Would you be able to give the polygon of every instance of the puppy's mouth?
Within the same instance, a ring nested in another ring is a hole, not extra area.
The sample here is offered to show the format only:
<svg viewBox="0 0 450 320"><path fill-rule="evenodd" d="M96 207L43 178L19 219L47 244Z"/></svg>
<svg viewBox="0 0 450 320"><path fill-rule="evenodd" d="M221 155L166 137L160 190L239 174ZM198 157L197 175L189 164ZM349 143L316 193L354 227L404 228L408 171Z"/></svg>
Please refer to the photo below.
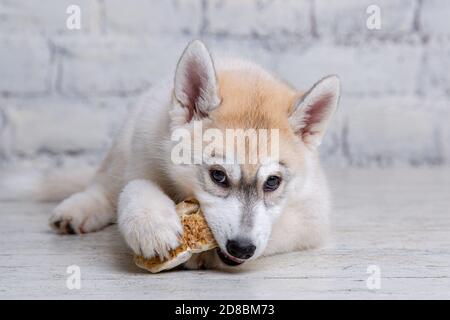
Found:
<svg viewBox="0 0 450 320"><path fill-rule="evenodd" d="M217 253L219 257L223 263L229 266L236 266L240 265L245 262L245 260L239 259L231 256L219 249L217 249Z"/></svg>

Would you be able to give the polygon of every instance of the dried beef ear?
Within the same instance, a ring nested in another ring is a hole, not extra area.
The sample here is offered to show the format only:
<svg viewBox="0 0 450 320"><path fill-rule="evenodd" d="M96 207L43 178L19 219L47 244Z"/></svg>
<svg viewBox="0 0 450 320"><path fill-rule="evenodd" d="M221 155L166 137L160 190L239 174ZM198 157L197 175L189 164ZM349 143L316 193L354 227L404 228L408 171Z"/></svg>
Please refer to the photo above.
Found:
<svg viewBox="0 0 450 320"><path fill-rule="evenodd" d="M188 199L181 202L176 205L176 211L180 218L183 228L183 235L181 241L181 245L177 248L169 252L169 258L162 260L158 257L147 259L141 256L135 255L134 260L136 265L153 273L157 273L161 271L171 269L182 264L190 259L193 254L210 250L216 248L217 244L210 229L209 228L198 203L195 199Z"/></svg>

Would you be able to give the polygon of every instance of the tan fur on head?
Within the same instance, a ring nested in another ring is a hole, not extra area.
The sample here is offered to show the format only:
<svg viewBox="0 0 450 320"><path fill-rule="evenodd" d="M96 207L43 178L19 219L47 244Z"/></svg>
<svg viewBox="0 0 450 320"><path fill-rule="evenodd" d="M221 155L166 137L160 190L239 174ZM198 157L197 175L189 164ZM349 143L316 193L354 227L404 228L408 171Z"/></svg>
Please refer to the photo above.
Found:
<svg viewBox="0 0 450 320"><path fill-rule="evenodd" d="M272 76L264 70L256 69L241 69L219 70L217 75L219 86L219 94L221 101L220 107L211 112L210 117L212 121L208 126L223 130L228 129L278 129L280 134L278 143L280 143L280 160L287 162L293 162L294 166L302 164L302 160L299 156L300 148L303 147L298 136L294 132L289 122L289 117L302 94L287 84ZM260 164L254 165L246 163L242 166L244 178L253 179ZM247 143L246 148L246 154L258 152L251 149ZM269 135L268 145L269 151L272 143Z"/></svg>
<svg viewBox="0 0 450 320"><path fill-rule="evenodd" d="M220 107L212 115L216 122L227 128L245 128L264 129L277 128L283 131L290 131L287 119L298 96L297 92L286 84L265 74L261 74L258 70L253 71L245 70L226 70L218 72L219 90L219 94L222 100Z"/></svg>

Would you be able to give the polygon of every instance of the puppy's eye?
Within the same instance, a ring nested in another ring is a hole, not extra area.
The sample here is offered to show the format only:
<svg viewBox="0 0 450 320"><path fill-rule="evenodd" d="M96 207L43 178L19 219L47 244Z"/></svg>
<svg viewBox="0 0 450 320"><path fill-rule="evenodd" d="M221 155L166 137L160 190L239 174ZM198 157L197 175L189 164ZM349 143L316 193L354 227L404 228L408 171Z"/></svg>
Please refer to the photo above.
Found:
<svg viewBox="0 0 450 320"><path fill-rule="evenodd" d="M280 186L281 182L281 178L277 176L269 176L265 182L263 188L264 191L267 192L274 191Z"/></svg>
<svg viewBox="0 0 450 320"><path fill-rule="evenodd" d="M213 181L217 184L223 187L228 187L228 185L229 185L227 176L225 172L221 170L215 169L211 170L210 171L210 176L212 180Z"/></svg>

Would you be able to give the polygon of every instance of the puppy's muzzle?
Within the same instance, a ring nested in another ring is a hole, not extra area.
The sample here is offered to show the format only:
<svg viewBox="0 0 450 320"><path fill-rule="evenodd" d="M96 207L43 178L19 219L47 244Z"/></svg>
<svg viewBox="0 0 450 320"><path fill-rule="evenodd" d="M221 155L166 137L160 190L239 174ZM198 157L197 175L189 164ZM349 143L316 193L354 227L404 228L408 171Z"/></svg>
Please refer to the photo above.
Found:
<svg viewBox="0 0 450 320"><path fill-rule="evenodd" d="M238 240L228 240L226 247L228 254L235 258L239 259L246 260L250 258L254 255L256 248L256 247L250 240L244 239L240 239Z"/></svg>

